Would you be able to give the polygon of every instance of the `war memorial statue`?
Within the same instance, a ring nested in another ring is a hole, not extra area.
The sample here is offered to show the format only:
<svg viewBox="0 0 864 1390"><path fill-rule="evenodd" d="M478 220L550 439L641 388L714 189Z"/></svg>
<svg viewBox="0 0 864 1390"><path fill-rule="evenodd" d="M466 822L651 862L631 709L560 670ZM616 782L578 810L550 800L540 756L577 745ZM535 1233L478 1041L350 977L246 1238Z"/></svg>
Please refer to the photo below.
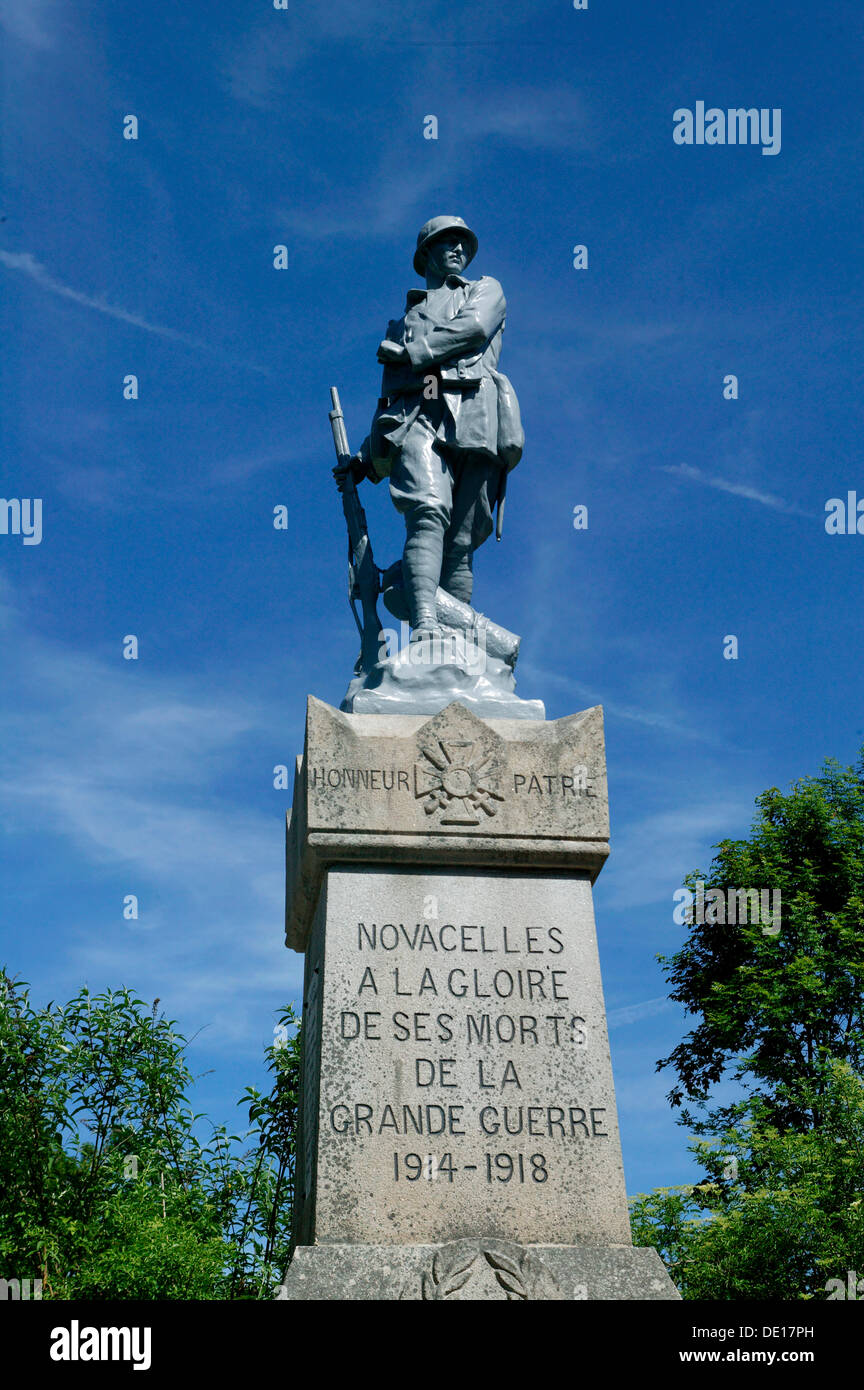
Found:
<svg viewBox="0 0 864 1390"><path fill-rule="evenodd" d="M501 522L506 478L524 444L515 396L498 365L507 304L497 279L461 275L477 252L477 236L458 217L435 217L421 229L413 263L427 287L410 291L405 312L381 341L382 392L368 438L352 454L335 387L330 414L338 460L335 471L349 533L349 593L361 636L361 654L340 709L309 695L303 756L298 758L286 842L286 946L305 955L302 1061L291 1258L277 1296L287 1300L671 1300L679 1297L656 1251L632 1247L591 889L609 853L609 820L602 708L547 721L543 704L515 696L513 671L520 639L473 608L473 555ZM375 564L357 483L388 476L391 496L407 525L403 559L382 572ZM411 634L394 652L384 640L378 598Z"/></svg>
<svg viewBox="0 0 864 1390"><path fill-rule="evenodd" d="M515 698L513 673L520 639L472 609L474 553L496 530L501 540L508 473L521 458L524 440L517 398L507 377L498 370L507 305L500 282L488 275L470 281L461 274L478 253L478 238L459 216L438 216L425 223L418 234L413 266L427 286L409 290L402 318L391 321L376 354L383 368L380 396L369 433L356 453L349 453L336 391L331 416L339 461L333 473L346 498L352 563L352 595L364 604L361 658L342 708L349 712L407 712L406 700L416 712L433 712L456 694L481 713L542 719L542 704ZM426 643L421 651L382 655L376 608L370 603L377 573L367 559L368 534L354 490L365 477L377 483L388 477L391 500L405 519L406 539L402 559L383 572L380 584L388 611L411 626L411 643Z"/></svg>

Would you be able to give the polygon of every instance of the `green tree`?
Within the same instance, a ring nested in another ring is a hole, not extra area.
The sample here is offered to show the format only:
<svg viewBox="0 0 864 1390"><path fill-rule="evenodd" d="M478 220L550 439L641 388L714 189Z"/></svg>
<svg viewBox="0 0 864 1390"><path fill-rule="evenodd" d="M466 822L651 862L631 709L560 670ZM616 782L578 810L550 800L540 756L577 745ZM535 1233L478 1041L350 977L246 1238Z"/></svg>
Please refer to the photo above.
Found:
<svg viewBox="0 0 864 1390"><path fill-rule="evenodd" d="M197 1137L205 1122L187 1103L193 1079L184 1058L188 1043L173 1024L124 990L92 996L85 988L65 1006L34 1007L25 985L11 980L0 972L0 1270L5 1278L42 1278L44 1297L175 1299L272 1297L273 1281L288 1259L300 1044L298 1021L289 1007L281 1014L279 1043L266 1052L274 1084L267 1096L250 1089L240 1103L248 1106L251 1129L239 1136L215 1126L207 1143Z"/></svg>
<svg viewBox="0 0 864 1390"><path fill-rule="evenodd" d="M229 1297L267 1297L289 1263L301 1065L301 1029L290 1005L280 1013L275 1042L266 1049L267 1066L273 1080L267 1094L249 1086L239 1104L246 1104L257 1145L244 1156L243 1166L234 1165L232 1179L230 1162L225 1174L232 1186L234 1200L230 1227L233 1256L228 1278ZM214 1138L214 1147L220 1155L229 1153L222 1130Z"/></svg>
<svg viewBox="0 0 864 1390"><path fill-rule="evenodd" d="M864 1082L845 1062L831 1064L821 1078L818 1104L823 1123L809 1129L780 1131L770 1123L770 1108L757 1098L749 1103L747 1116L710 1139L697 1140L691 1147L707 1176L695 1187L663 1189L636 1198L630 1206L634 1244L656 1247L685 1299L825 1299L829 1279L845 1280L850 1268L864 1277Z"/></svg>
<svg viewBox="0 0 864 1390"><path fill-rule="evenodd" d="M774 787L757 798L758 813L748 839L722 841L708 873L687 878L688 888L721 889L727 903L737 890L780 891L781 922L716 920L693 913L687 938L677 954L660 957L674 999L699 1021L658 1068L673 1067L677 1080L668 1098L697 1139L691 1148L705 1170L705 1180L690 1188L664 1189L637 1198L631 1207L634 1241L658 1247L683 1296L691 1298L825 1298L826 1280L864 1267L864 1081L861 1076L864 1053L864 757L854 768L827 761L820 776L801 778L785 795ZM714 1087L731 1080L738 1094L716 1104Z"/></svg>
<svg viewBox="0 0 864 1390"><path fill-rule="evenodd" d="M692 890L701 877L709 888L780 891L783 900L779 934L764 930L764 924L693 922L687 941L675 955L659 957L672 987L669 996L701 1021L657 1068L672 1066L678 1076L669 1098L674 1107L689 1101L706 1114L702 1122L686 1110L681 1121L700 1133L699 1125L715 1126L736 1117L735 1104L708 1109L710 1089L724 1077L738 1081L746 1095L763 1097L777 1126L804 1127L821 1123L821 1097L827 1082L826 1060L841 1059L860 1072L864 1054L864 759L854 768L827 761L820 776L800 779L786 795L774 787L757 798L758 813L749 839L721 841L709 873L686 880Z"/></svg>

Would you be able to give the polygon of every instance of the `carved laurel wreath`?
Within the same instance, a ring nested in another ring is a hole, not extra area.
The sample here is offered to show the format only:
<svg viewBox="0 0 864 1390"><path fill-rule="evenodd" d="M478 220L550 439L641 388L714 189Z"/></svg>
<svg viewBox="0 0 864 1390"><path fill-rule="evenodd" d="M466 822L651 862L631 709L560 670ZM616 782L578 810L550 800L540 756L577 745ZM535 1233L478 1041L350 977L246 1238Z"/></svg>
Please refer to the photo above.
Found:
<svg viewBox="0 0 864 1390"><path fill-rule="evenodd" d="M498 1284L504 1289L507 1300L527 1300L552 1297L558 1292L552 1277L535 1255L525 1249L511 1255L483 1244L472 1246L461 1243L436 1251L430 1269L422 1274L422 1296L424 1301L436 1301L454 1297L473 1277L479 1260L483 1260L494 1272Z"/></svg>

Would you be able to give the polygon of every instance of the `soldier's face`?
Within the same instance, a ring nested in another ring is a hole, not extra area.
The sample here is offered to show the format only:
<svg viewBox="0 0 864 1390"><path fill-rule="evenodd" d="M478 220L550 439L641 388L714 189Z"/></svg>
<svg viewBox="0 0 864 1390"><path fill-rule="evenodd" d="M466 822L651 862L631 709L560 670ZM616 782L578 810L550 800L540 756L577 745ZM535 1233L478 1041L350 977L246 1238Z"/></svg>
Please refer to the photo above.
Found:
<svg viewBox="0 0 864 1390"><path fill-rule="evenodd" d="M459 274L468 263L468 251L458 232L446 232L432 241L426 250L426 269L443 277L449 274Z"/></svg>

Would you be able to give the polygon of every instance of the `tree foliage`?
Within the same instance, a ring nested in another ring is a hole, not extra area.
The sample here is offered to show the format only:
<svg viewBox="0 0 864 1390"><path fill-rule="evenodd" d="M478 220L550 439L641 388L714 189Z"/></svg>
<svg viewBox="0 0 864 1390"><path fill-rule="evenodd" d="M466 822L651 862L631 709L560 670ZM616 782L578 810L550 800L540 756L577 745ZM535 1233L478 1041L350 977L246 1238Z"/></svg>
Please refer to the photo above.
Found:
<svg viewBox="0 0 864 1390"><path fill-rule="evenodd" d="M266 1095L250 1087L240 1103L247 1106L251 1128L244 1134L231 1134L218 1125L202 1140L205 1118L192 1112L187 1098L194 1081L184 1058L188 1044L174 1024L125 990L92 995L85 989L64 1006L35 1007L25 985L0 972L0 1272L4 1278L42 1279L43 1297L106 1299L268 1298L288 1258L300 1049L298 1021L289 1007L280 1016L279 1037L266 1054L273 1085Z"/></svg>
<svg viewBox="0 0 864 1390"><path fill-rule="evenodd" d="M658 1190L635 1199L630 1208L634 1244L656 1246L682 1296L688 1299L825 1299L829 1279L845 1281L849 1269L864 1275L864 1082L845 1062L829 1064L821 1080L818 1103L823 1123L803 1130L779 1130L771 1123L771 1108L757 1098L749 1103L747 1116L712 1138L698 1140L690 1147L707 1175L697 1186Z"/></svg>
<svg viewBox="0 0 864 1390"><path fill-rule="evenodd" d="M725 1076L739 1081L747 1094L764 1098L781 1128L820 1124L826 1059L844 1060L860 1072L864 1057L864 759L854 769L829 760L820 776L800 779L786 795L774 787L757 798L758 813L749 839L721 841L709 873L686 880L692 890L700 877L712 888L780 890L783 899L779 934L771 935L759 924L693 922L686 944L672 957L660 957L671 987L670 996L701 1021L658 1067L673 1066L678 1078L669 1098L674 1107L688 1101L705 1111L711 1088ZM734 1105L708 1111L708 1126L734 1119ZM682 1120L698 1131L699 1122L687 1111ZM806 1093L808 1111L799 1109Z"/></svg>
<svg viewBox="0 0 864 1390"><path fill-rule="evenodd" d="M668 1098L696 1138L691 1148L706 1173L696 1186L661 1190L636 1198L631 1211L634 1241L658 1248L684 1298L824 1299L829 1279L844 1280L848 1271L864 1271L864 929L864 757L854 768L827 761L820 776L801 778L786 795L774 787L757 798L758 813L748 839L721 841L709 873L688 877L688 888L722 889L726 900L740 888L782 894L780 931L766 930L764 921L692 920L682 949L661 961L675 999L699 1022L658 1068L673 1067L677 1080ZM713 1088L729 1079L737 1083L738 1097L717 1105Z"/></svg>

